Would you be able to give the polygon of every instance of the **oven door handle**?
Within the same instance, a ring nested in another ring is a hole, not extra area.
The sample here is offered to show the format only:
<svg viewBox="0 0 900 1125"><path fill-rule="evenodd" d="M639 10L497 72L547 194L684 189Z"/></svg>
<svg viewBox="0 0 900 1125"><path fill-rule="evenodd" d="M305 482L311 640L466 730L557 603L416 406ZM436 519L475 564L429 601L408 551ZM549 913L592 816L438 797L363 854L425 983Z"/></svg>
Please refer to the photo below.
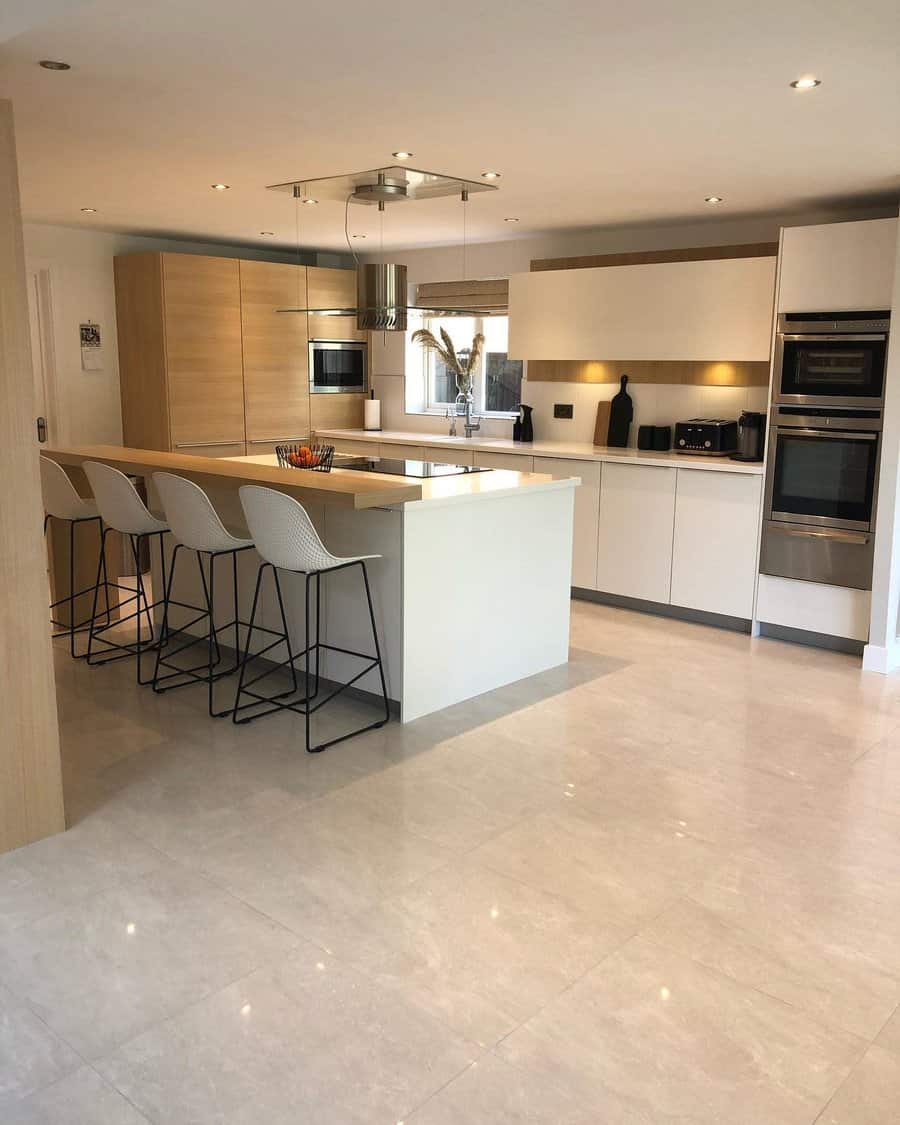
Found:
<svg viewBox="0 0 900 1125"><path fill-rule="evenodd" d="M786 527L770 521L767 526L769 530L793 537L799 537L831 540L856 545L865 545L869 543L870 537L869 533L831 530L802 530L795 527Z"/></svg>
<svg viewBox="0 0 900 1125"><path fill-rule="evenodd" d="M791 342L800 342L819 343L836 341L841 342L884 342L887 338L887 334L856 334L825 333L821 334L782 334L783 340Z"/></svg>
<svg viewBox="0 0 900 1125"><path fill-rule="evenodd" d="M776 428L776 435L797 436L803 436L826 439L831 438L850 439L875 442L878 438L878 433L867 431L843 431L824 429L800 428L786 427L780 423Z"/></svg>

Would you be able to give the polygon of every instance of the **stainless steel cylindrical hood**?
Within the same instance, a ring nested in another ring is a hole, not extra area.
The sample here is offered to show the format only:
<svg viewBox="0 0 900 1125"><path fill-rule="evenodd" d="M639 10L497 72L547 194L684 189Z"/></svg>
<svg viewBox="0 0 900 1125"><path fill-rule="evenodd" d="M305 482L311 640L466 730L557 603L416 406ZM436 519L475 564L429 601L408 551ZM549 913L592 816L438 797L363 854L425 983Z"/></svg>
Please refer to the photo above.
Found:
<svg viewBox="0 0 900 1125"><path fill-rule="evenodd" d="M407 269L405 265L392 263L363 264L357 267L357 327L362 330L405 331L407 326Z"/></svg>

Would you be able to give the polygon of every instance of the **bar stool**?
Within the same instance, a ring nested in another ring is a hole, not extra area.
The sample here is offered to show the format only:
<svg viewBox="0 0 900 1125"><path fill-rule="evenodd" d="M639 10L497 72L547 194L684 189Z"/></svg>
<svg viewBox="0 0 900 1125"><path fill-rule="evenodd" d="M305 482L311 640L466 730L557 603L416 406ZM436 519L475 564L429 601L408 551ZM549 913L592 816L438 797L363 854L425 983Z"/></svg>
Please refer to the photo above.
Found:
<svg viewBox="0 0 900 1125"><path fill-rule="evenodd" d="M67 473L58 463L41 455L40 466L43 499L45 512L44 525L45 536L50 519L67 522L69 526L69 595L50 603L51 625L59 626L61 631L53 634L54 638L68 636L71 657L75 659L84 659L87 654L76 655L75 636L89 628L88 618L77 624L75 620L76 600L96 590L96 584L75 591L75 528L83 524L97 522L102 533L102 521L95 502L84 498L79 495ZM68 628L53 617L53 610L68 603ZM101 547L99 562L99 568L106 582L106 559ZM108 600L106 606L106 624L111 623Z"/></svg>
<svg viewBox="0 0 900 1125"><path fill-rule="evenodd" d="M157 472L152 475L171 531L176 543L170 561L168 583L165 589L162 627L167 645L205 619L209 622L206 634L197 636L171 651L160 646L157 650L152 689L159 693L196 683L207 683L208 711L211 718L232 714L233 705L217 712L214 707L214 686L217 681L238 671L241 656L238 575L237 557L240 552L253 549L252 539L238 538L227 531L204 490L192 481L167 472ZM205 606L198 615L173 631L168 614L173 603L172 592L178 556L182 548L195 552L202 586ZM232 561L233 597L233 619L222 625L215 625L215 564L218 558L229 555ZM173 658L203 642L207 643L207 662L187 669L171 663ZM223 671L214 671L221 659L218 641L219 634L234 629L234 665ZM208 559L208 583L202 560L204 554Z"/></svg>
<svg viewBox="0 0 900 1125"><path fill-rule="evenodd" d="M385 724L390 716L386 683L365 561L382 556L372 555L344 558L334 556L323 545L305 509L293 498L272 489L246 484L238 490L248 526L262 561L259 567L233 713L234 723L245 723L276 711L289 710L305 716L305 748L308 753L320 752L335 744ZM375 651L373 656L320 642L321 577L355 566L361 567ZM379 671L385 716L346 734L312 746L310 734L310 716L375 668ZM251 647L263 578L267 569L272 571L283 630L276 640L251 655ZM303 574L305 593L305 643L302 651L293 653L279 578L279 570ZM319 691L320 652L324 650L340 653L367 661L366 666L354 677L314 703ZM282 697L293 692L268 697L250 689L280 668L289 667L296 685L295 661L304 659L305 693L300 699L283 702ZM280 644L286 644L288 659L249 680L245 677L249 664ZM315 639L311 642L310 587L315 580ZM264 710L241 717L241 712L268 704ZM315 661L312 692L310 688L310 665L314 655ZM242 695L251 697L251 702L241 703Z"/></svg>
<svg viewBox="0 0 900 1125"><path fill-rule="evenodd" d="M162 538L169 530L168 524L151 514L128 477L116 468L95 461L85 461L82 466L88 477L104 526L101 547L101 559L105 549L106 537L112 530L128 537L136 569L136 591L120 583L100 582L100 571L94 594L95 611L92 615L88 644L87 661L90 666L99 666L135 655L137 683L143 685L152 681L142 677L142 657L145 650L153 648L163 641L165 634L161 631L159 639L155 639L152 611L163 603L162 597L149 604L143 580L141 562L141 546L156 537L159 544L163 590L166 586L166 566ZM119 602L120 606L137 603L134 612L98 629L95 622L97 597L101 584L109 598L109 590L128 591L129 596ZM132 620L136 620L136 642L119 643L102 634ZM142 615L148 621L149 641L142 640L141 623ZM103 646L98 655L94 648L97 642Z"/></svg>

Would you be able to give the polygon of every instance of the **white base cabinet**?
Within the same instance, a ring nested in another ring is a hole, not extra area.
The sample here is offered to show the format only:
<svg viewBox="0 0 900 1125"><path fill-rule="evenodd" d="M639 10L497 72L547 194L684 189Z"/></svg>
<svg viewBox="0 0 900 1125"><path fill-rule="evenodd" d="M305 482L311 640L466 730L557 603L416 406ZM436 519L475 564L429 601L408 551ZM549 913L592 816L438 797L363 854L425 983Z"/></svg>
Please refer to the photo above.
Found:
<svg viewBox="0 0 900 1125"><path fill-rule="evenodd" d="M597 576L597 589L608 593L661 603L669 603L677 469L673 468L605 463L602 468L599 513L599 542Z"/></svg>
<svg viewBox="0 0 900 1125"><path fill-rule="evenodd" d="M474 464L479 467L524 472L534 472L534 457L511 453L496 453L480 450L476 450L474 454Z"/></svg>
<svg viewBox="0 0 900 1125"><path fill-rule="evenodd" d="M575 489L575 505L572 574L572 586L583 589L597 590L599 511L601 483L601 463L582 460L538 457L535 461L535 472L562 477L579 477L582 483Z"/></svg>
<svg viewBox="0 0 900 1125"><path fill-rule="evenodd" d="M760 476L686 468L677 470L670 604L745 619L752 619L757 563L757 543L762 481Z"/></svg>

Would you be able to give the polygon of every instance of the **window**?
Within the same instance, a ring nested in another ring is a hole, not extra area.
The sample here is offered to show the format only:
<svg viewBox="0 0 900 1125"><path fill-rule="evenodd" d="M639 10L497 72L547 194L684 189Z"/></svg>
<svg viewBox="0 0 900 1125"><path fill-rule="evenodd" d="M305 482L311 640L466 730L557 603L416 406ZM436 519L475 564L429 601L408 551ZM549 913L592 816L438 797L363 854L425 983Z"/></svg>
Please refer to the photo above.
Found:
<svg viewBox="0 0 900 1125"><path fill-rule="evenodd" d="M520 402L523 367L522 361L507 359L508 316L432 318L423 321L422 326L439 336L442 327L449 333L458 354L467 354L475 334L482 332L485 337L484 349L475 369L473 389L475 411L480 414L513 414ZM444 411L456 401L457 389L454 375L441 361L439 356L415 344L410 346L412 363L407 369L412 372L421 371L425 411Z"/></svg>

